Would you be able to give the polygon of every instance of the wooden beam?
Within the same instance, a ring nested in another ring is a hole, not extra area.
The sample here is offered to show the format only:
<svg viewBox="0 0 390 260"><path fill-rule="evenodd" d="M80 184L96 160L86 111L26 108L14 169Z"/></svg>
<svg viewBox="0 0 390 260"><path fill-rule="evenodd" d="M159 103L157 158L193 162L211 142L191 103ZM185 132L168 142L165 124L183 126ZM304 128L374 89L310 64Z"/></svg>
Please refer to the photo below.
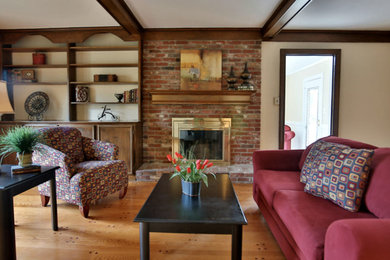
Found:
<svg viewBox="0 0 390 260"><path fill-rule="evenodd" d="M138 34L142 33L143 29L142 25L140 24L124 0L97 0L105 9L125 30L131 34Z"/></svg>
<svg viewBox="0 0 390 260"><path fill-rule="evenodd" d="M277 35L271 39L267 39L264 41L287 42L390 42L390 31L357 31L335 30L283 30Z"/></svg>
<svg viewBox="0 0 390 260"><path fill-rule="evenodd" d="M281 4L280 4L275 11L267 21L264 26L261 30L263 38L266 39L272 38L276 36L287 24L293 18L309 4L313 0L283 0Z"/></svg>
<svg viewBox="0 0 390 260"><path fill-rule="evenodd" d="M30 35L40 35L44 36L50 40L54 43L77 43L85 41L89 37L95 34L104 33L110 33L114 34L120 38L125 41L138 40L140 39L140 35L131 35L120 26L114 27L84 27L62 28L19 29L8 29L0 30L1 40L1 44L12 44L16 42L23 37Z"/></svg>
<svg viewBox="0 0 390 260"><path fill-rule="evenodd" d="M143 40L261 40L261 34L258 28L174 28L176 29L170 28L159 29L155 28L156 29L145 29L142 35Z"/></svg>

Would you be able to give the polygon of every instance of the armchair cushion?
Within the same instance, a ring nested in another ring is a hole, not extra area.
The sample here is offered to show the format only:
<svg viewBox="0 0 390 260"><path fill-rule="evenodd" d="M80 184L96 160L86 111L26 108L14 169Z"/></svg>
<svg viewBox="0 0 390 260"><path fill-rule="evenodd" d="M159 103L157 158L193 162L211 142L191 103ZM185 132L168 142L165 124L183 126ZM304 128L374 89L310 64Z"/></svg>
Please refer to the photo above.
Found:
<svg viewBox="0 0 390 260"><path fill-rule="evenodd" d="M85 155L85 160L89 161L92 160L103 161L112 160L116 160L118 159L119 151L118 147L115 144L107 142L96 140L86 137L83 136L82 139L84 155Z"/></svg>
<svg viewBox="0 0 390 260"><path fill-rule="evenodd" d="M84 161L84 155L82 147L82 137L81 132L74 128L68 127L51 127L47 128L42 128L37 131L42 133L45 144L67 155L73 163L78 163Z"/></svg>

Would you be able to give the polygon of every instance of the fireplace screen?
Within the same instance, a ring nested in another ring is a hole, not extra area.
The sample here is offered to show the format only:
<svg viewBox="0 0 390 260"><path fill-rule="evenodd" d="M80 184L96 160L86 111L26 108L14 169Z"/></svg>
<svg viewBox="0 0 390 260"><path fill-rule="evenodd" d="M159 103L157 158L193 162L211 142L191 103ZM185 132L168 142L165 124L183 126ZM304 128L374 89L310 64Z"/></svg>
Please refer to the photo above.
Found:
<svg viewBox="0 0 390 260"><path fill-rule="evenodd" d="M173 156L177 152L187 156L189 151L194 154L194 159L209 159L210 161L230 163L230 142L231 118L172 118L172 152Z"/></svg>
<svg viewBox="0 0 390 260"><path fill-rule="evenodd" d="M199 159L219 160L223 160L223 130L180 130L180 153L186 155L190 154L194 156L194 158Z"/></svg>

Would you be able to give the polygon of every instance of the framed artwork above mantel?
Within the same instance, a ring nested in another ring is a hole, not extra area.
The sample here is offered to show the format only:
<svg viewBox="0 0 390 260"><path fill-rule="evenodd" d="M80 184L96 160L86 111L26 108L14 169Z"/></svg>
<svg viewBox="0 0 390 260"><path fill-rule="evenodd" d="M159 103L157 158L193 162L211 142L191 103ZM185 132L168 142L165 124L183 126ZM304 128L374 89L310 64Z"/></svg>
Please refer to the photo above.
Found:
<svg viewBox="0 0 390 260"><path fill-rule="evenodd" d="M189 90L212 91L221 90L222 84L222 50L193 50L188 49L184 50L181 50L180 57L180 90Z"/></svg>

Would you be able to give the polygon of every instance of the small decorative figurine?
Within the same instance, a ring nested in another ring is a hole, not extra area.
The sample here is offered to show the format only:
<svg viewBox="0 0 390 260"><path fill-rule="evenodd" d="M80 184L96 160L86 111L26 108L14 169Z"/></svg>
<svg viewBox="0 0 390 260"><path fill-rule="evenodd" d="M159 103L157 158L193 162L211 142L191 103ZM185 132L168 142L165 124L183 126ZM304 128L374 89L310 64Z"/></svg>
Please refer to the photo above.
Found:
<svg viewBox="0 0 390 260"><path fill-rule="evenodd" d="M112 119L112 121L119 121L119 116L114 115L112 112L108 112L112 109L106 107L108 106L106 104L103 108L102 106L103 110L99 115L98 113L98 120L100 121L104 119L105 119L106 115L111 115Z"/></svg>

